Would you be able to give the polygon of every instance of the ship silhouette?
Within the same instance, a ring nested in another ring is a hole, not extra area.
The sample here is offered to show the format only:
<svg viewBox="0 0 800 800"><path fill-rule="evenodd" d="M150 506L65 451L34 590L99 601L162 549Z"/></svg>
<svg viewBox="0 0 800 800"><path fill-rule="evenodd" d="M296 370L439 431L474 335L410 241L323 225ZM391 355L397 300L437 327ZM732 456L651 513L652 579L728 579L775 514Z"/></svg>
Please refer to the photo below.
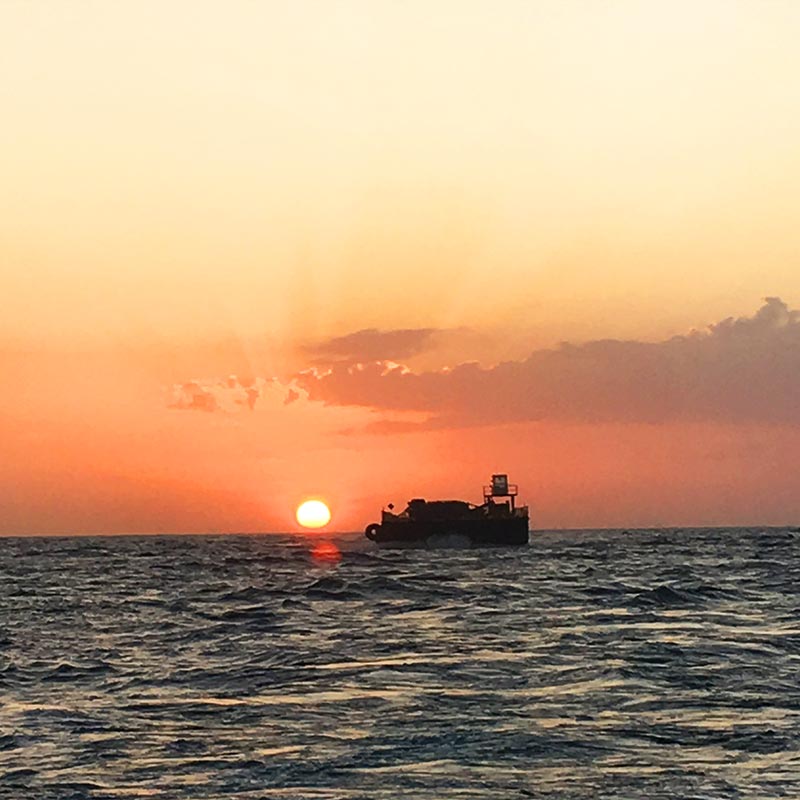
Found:
<svg viewBox="0 0 800 800"><path fill-rule="evenodd" d="M365 528L365 536L371 541L386 547L421 546L526 546L529 541L529 511L527 506L516 506L518 487L509 483L507 474L493 474L490 485L483 487L483 504L477 505L459 500L441 500L429 501L421 498L411 499L403 512L394 513L392 504L382 511L380 523L372 523Z"/></svg>

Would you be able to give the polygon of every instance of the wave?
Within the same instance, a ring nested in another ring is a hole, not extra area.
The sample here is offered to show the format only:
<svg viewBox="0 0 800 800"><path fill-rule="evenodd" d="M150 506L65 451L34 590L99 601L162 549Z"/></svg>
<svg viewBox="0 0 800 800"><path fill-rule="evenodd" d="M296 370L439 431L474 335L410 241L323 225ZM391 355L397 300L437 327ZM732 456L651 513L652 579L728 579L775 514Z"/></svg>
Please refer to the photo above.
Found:
<svg viewBox="0 0 800 800"><path fill-rule="evenodd" d="M10 541L0 555L0 685L4 694L0 735L0 795L43 799L166 796L319 799L551 797L768 798L799 793L800 691L795 670L800 644L797 538L794 533L753 529L558 533L536 535L524 553L499 550L366 550L352 539L337 540L340 561L314 560L309 537L156 537L133 539Z"/></svg>

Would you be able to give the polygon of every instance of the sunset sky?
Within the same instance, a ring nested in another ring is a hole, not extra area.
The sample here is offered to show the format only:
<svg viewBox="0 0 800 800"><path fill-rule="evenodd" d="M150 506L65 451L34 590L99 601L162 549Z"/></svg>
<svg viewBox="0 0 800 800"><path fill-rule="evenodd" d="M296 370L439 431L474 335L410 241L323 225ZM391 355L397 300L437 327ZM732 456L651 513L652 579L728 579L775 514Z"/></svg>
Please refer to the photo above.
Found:
<svg viewBox="0 0 800 800"><path fill-rule="evenodd" d="M792 0L633 2L417 0L117 2L5 0L0 15L0 534L295 530L294 509L309 496L328 502L334 530L361 530L386 504L420 496L477 499L491 472L508 472L530 505L533 527L800 523L800 4Z"/></svg>

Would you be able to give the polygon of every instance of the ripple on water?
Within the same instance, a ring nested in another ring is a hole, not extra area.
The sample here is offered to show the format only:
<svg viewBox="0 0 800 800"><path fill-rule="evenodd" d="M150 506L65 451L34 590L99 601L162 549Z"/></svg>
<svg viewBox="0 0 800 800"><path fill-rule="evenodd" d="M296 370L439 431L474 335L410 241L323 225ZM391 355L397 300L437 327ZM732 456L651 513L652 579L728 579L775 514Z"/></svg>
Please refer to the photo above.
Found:
<svg viewBox="0 0 800 800"><path fill-rule="evenodd" d="M337 539L340 561L317 562L303 537L146 537L5 540L0 559L0 796L48 798L160 797L227 798L624 798L762 798L800 796L800 626L800 560L796 558L797 534L784 529L537 532L531 547L519 550L375 551L356 536Z"/></svg>

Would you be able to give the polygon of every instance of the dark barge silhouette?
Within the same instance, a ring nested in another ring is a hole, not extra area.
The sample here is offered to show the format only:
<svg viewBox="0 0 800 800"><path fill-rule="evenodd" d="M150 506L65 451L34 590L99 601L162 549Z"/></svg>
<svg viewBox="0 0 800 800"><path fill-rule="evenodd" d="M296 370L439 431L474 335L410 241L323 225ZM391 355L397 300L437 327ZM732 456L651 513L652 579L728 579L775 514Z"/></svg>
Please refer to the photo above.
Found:
<svg viewBox="0 0 800 800"><path fill-rule="evenodd" d="M365 530L365 537L379 545L389 547L418 546L521 546L529 543L529 512L527 506L515 506L519 487L508 483L508 475L494 474L490 485L483 487L484 502L481 506L458 500L430 501L419 498L411 500L401 513L393 514L393 505L382 511L381 522L368 525Z"/></svg>

